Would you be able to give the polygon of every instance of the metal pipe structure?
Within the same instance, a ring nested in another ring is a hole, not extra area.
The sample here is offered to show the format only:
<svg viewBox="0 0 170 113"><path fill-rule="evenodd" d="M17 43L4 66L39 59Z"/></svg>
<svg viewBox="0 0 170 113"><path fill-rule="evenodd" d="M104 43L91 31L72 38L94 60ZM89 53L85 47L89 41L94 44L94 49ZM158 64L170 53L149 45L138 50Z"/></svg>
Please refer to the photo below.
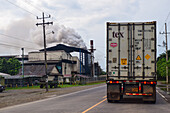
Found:
<svg viewBox="0 0 170 113"><path fill-rule="evenodd" d="M24 85L24 48L21 48L22 52L22 72L23 82L22 80L23 83L23 87Z"/></svg>
<svg viewBox="0 0 170 113"><path fill-rule="evenodd" d="M79 56L80 58L79 57L80 67L80 76L81 74L81 48L79 51Z"/></svg>
<svg viewBox="0 0 170 113"><path fill-rule="evenodd" d="M83 60L83 51L82 53L82 68L81 72L83 73L83 63L84 65Z"/></svg>

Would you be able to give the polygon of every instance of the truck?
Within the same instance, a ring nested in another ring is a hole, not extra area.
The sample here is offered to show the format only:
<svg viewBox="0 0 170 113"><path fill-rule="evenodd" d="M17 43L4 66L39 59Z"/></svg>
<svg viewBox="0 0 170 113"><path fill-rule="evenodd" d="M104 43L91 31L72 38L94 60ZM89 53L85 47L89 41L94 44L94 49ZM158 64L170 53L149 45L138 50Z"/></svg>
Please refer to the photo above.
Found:
<svg viewBox="0 0 170 113"><path fill-rule="evenodd" d="M106 65L107 77L106 81L107 87L107 101L110 102L117 102L123 99L124 97L129 96L140 96L144 102L148 102L155 103L156 101L156 87L157 83L156 64L156 21L151 21L153 22L115 22L117 23L111 22L106 22L106 55L107 53L106 60Z"/></svg>
<svg viewBox="0 0 170 113"><path fill-rule="evenodd" d="M58 76L53 75L49 75L51 76L48 76L48 86L49 84L50 88L54 88L52 87L57 88L58 86ZM39 81L40 87L40 88L44 88L46 85L46 76L45 76L41 78L40 79L40 83Z"/></svg>

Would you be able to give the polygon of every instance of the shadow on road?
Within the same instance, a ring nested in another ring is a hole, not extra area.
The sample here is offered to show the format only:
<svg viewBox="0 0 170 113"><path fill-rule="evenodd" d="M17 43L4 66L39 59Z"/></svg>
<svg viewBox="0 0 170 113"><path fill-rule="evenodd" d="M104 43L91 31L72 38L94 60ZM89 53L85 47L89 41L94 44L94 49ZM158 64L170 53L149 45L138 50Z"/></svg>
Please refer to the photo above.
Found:
<svg viewBox="0 0 170 113"><path fill-rule="evenodd" d="M112 103L121 104L148 104L155 105L153 103L149 102L144 102L142 99L142 97L138 97L126 96L127 97L123 97L123 99L119 101L115 101L111 103L112 105ZM159 97L161 96L157 94L157 100L155 104L159 104L164 105L162 104L167 104L167 102L161 97Z"/></svg>

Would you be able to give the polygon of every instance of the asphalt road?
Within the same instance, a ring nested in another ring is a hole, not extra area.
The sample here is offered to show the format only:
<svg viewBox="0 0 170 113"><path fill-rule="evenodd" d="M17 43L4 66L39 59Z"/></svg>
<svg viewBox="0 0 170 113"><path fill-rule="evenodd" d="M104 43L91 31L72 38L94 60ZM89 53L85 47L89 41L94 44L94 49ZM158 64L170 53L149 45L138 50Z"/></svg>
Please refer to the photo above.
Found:
<svg viewBox="0 0 170 113"><path fill-rule="evenodd" d="M106 85L102 86L101 86L80 91L60 96L52 95L50 98L38 101L28 103L9 107L0 109L0 113L170 113L170 104L168 103L157 93L157 100L156 104L143 103L141 99L139 98L126 97L125 99L118 103L108 103L106 99Z"/></svg>

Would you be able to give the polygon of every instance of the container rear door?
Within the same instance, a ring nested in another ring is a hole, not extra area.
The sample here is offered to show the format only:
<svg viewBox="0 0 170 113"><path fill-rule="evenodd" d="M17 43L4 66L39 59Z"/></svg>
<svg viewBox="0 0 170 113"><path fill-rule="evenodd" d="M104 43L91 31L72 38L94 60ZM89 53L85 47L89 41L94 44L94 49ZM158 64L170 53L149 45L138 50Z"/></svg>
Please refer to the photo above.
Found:
<svg viewBox="0 0 170 113"><path fill-rule="evenodd" d="M130 30L129 32L130 26L126 25L114 24L115 25L108 26L108 45L107 43L108 49L108 53L107 57L108 61L108 65L109 75L115 77L119 78L120 79L122 77L127 77L129 74L129 64L130 66L129 59L129 48L130 50L129 43L130 43L129 40L132 34Z"/></svg>
<svg viewBox="0 0 170 113"><path fill-rule="evenodd" d="M114 24L109 24L108 22L107 27L107 67L108 77L112 77L114 79L137 79L135 78L142 79L152 79L156 77L156 61L155 63L156 57L156 23L136 23L138 24L132 23L124 24L120 23Z"/></svg>
<svg viewBox="0 0 170 113"><path fill-rule="evenodd" d="M146 80L147 79L152 79L156 77L156 43L156 23L150 23L146 24L142 23L144 24L139 24L132 26L134 27L133 34L133 46L134 44L133 53L134 58L133 67L134 69L133 73L133 77L136 78L141 78Z"/></svg>

